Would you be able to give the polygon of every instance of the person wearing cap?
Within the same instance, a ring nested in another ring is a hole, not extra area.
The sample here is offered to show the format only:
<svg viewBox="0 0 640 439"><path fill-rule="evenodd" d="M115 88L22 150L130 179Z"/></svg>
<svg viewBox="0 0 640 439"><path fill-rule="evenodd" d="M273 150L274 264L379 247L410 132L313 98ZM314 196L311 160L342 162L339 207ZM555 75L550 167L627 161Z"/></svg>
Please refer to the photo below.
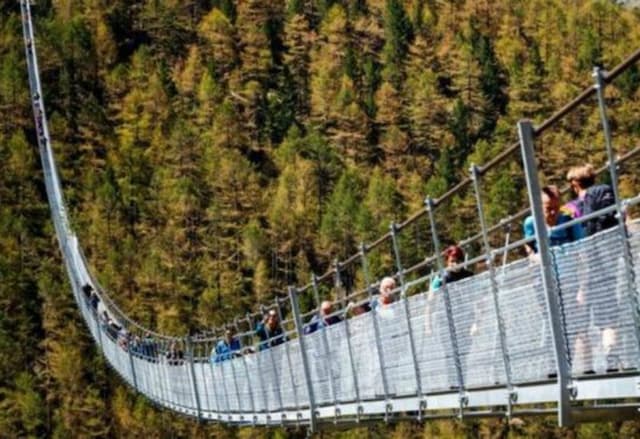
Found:
<svg viewBox="0 0 640 439"><path fill-rule="evenodd" d="M234 337L230 329L226 329L224 339L220 340L217 344L211 356L214 363L219 363L233 358L239 356L239 352L241 349L241 345L239 340Z"/></svg>
<svg viewBox="0 0 640 439"><path fill-rule="evenodd" d="M259 349L260 351L268 349L279 345L288 340L280 324L277 312L274 310L270 310L261 322L256 325L255 334L260 338Z"/></svg>
<svg viewBox="0 0 640 439"><path fill-rule="evenodd" d="M336 315L331 315L333 310L332 303L326 300L321 303L320 310L319 314L314 315L307 325L305 326L304 331L305 334L310 334L318 330L328 326L332 325L341 321L340 317Z"/></svg>

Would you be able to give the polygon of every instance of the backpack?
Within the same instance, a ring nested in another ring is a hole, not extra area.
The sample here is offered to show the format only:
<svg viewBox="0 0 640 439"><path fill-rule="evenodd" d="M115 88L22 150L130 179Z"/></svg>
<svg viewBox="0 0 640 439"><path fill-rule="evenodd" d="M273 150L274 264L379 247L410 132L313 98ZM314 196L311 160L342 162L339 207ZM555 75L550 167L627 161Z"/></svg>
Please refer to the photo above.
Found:
<svg viewBox="0 0 640 439"><path fill-rule="evenodd" d="M603 184L592 186L588 188L584 197L579 203L580 212L585 216L614 204L615 198L612 188L609 185ZM583 225L585 230L586 236L590 236L600 231L613 227L618 224L614 211L591 219L584 222Z"/></svg>

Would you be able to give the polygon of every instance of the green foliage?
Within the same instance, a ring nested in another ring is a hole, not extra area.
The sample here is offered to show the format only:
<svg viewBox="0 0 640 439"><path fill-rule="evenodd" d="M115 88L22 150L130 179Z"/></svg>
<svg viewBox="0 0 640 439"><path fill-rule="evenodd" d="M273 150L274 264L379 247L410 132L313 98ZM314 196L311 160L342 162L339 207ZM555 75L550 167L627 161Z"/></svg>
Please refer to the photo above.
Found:
<svg viewBox="0 0 640 439"><path fill-rule="evenodd" d="M514 123L523 116L540 121L571 99L588 83L594 62L610 68L639 46L640 16L609 1L575 1L293 0L106 2L59 1L34 4L38 53L54 149L74 222L91 264L120 307L151 328L184 334L224 323L231 316L247 312L290 283L308 283L310 272L323 273L332 261L354 253L360 241L370 242L388 230L388 225L421 208L425 196L437 197L466 176L469 163L483 164L515 139ZM63 278L38 164L17 3L5 2L0 7L0 401L0 437L296 437L293 431L197 426L128 393L92 349ZM522 437L533 436L638 437L638 423L586 426L566 433L546 419L515 428L496 422L403 424L329 433L325 437ZM549 175L558 176L570 161L601 158L589 145L602 142L593 108L577 113L545 140L543 163ZM635 65L609 87L611 118L620 152L637 145L640 75ZM520 209L526 203L519 164L513 162L483 177L486 219L492 224ZM474 226L469 219L473 209L467 196L443 206L457 213L445 226L444 240L466 236ZM427 225L422 223L401 235L403 262L417 262L430 248ZM372 274L392 271L393 257L386 246L370 257ZM624 194L637 193L637 176L623 178ZM309 296L301 306L312 307Z"/></svg>

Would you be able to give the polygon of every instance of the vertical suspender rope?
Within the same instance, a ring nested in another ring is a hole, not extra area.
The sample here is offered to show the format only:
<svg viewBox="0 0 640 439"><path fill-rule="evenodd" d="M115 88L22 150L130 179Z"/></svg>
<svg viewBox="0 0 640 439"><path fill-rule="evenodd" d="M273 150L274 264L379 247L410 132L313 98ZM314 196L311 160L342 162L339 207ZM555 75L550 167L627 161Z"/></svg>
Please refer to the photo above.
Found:
<svg viewBox="0 0 640 439"><path fill-rule="evenodd" d="M298 400L297 390L294 377L293 370L293 363L291 362L290 349L290 344L285 341L284 346L286 353L288 372L290 379L290 383L292 390L294 405L297 409L299 405ZM283 324L284 318L280 304L280 300L276 296L276 303L279 320L283 328L283 332L286 336L286 329ZM284 422L284 416L282 419ZM283 409L284 412L284 406Z"/></svg>
<svg viewBox="0 0 640 439"><path fill-rule="evenodd" d="M254 396L250 378L247 367L246 362L246 356L243 351L244 347L241 339L239 337L240 349L239 354L241 359L237 362L242 364L244 371L244 378L246 382L251 410L252 416L254 417L256 412ZM238 319L236 317L233 324L236 334L240 334L240 328ZM233 360L233 354L232 357Z"/></svg>
<svg viewBox="0 0 640 439"><path fill-rule="evenodd" d="M391 235L397 273L400 284L400 298L407 323L408 337L410 352L412 359L416 384L416 395L420 398L418 414L418 419L421 420L423 411L426 406L426 400L424 397L422 387L422 378L417 356L417 350L415 344L413 329L407 296L406 295L406 285L397 235L397 225L393 222L390 226L390 231Z"/></svg>
<svg viewBox="0 0 640 439"><path fill-rule="evenodd" d="M634 334L637 347L640 349L640 305L636 286L636 282L633 265L633 259L629 241L625 225L624 210L621 201L618 185L618 178L614 153L612 143L612 136L607 115L607 110L604 93L605 89L605 84L602 70L596 66L593 73L595 84L600 115L604 136L607 155L609 172L615 199L616 211L618 218L618 229L620 233L623 244L623 249L622 254L625 266L625 276L632 306L632 317L634 321ZM635 366L639 366L636 362Z"/></svg>
<svg viewBox="0 0 640 439"><path fill-rule="evenodd" d="M258 392L257 388L254 392L254 414L253 418L254 422L257 420L258 404L259 398L257 392ZM251 314L247 313L245 317L248 326L250 331L253 331L253 322L251 319ZM257 365L259 365L258 358L261 352L255 352L253 358ZM246 355L244 355L245 361L245 367L247 370L247 379L250 379L249 374L249 365L247 364ZM264 387L261 380L257 379L259 380L261 388L263 399L265 395ZM267 412L267 406L266 401L263 401L264 405L264 411Z"/></svg>
<svg viewBox="0 0 640 439"><path fill-rule="evenodd" d="M230 350L228 359L223 359L221 363L220 363L222 368L226 364L231 370L232 377L234 392L235 390L236 399L238 404L238 408L237 412L240 413L242 410L242 400L241 395L239 389L238 377L235 370L233 358L231 351ZM223 335L226 339L226 331L231 329L225 325L225 329Z"/></svg>
<svg viewBox="0 0 640 439"><path fill-rule="evenodd" d="M439 239L435 219L435 206L432 198L427 198L425 203L429 218L432 237L435 253L439 274L442 284L440 291L443 297L449 332L454 359L457 376L459 395L459 404L460 416L462 419L464 412L464 408L467 404L467 399L464 389L464 378L458 345L450 297L446 280L446 271L443 263Z"/></svg>
<svg viewBox="0 0 640 439"><path fill-rule="evenodd" d="M383 390L385 401L385 413L384 418L385 422L389 422L389 415L392 408L389 396L389 392L387 379L385 371L385 365L378 319L378 312L373 309L373 298L371 289L370 276L368 267L367 252L366 244L362 243L360 245L360 254L363 273L363 277L365 282L369 297L369 301L371 308L371 317L373 325L376 348L381 376Z"/></svg>
<svg viewBox="0 0 640 439"><path fill-rule="evenodd" d="M324 358L318 360L323 364L319 367L324 367L328 376L332 400L335 407L334 414L338 412L337 403L337 395L332 368L332 361L333 357L330 352L327 332L325 328L321 310L321 305L317 281L315 275L312 275L312 288L314 300L318 309L316 314L317 324L316 331L322 331L321 335L323 348L325 354Z"/></svg>
<svg viewBox="0 0 640 439"><path fill-rule="evenodd" d="M295 287L289 287L289 298L291 303L292 311L295 323L301 354L301 359L304 371L309 400L309 431L314 432L316 428L316 410L314 392L313 386L311 381L310 364L308 356L308 352L305 345L305 340L303 332L303 326L299 306L297 295L297 291Z"/></svg>
<svg viewBox="0 0 640 439"><path fill-rule="evenodd" d="M259 379L261 386L263 398L264 406L264 410L268 419L270 417L269 413L270 411L269 407L268 394L267 386L266 385L263 374L259 374ZM263 346L261 340L258 345L258 352L256 353L257 365L258 371L262 372L264 368L262 366L264 359L264 355L260 347ZM263 319L265 314L265 309L261 304L260 309Z"/></svg>
<svg viewBox="0 0 640 439"><path fill-rule="evenodd" d="M516 395L513 387L511 369L506 340L506 335L503 318L499 304L499 294L495 271L494 260L489 240L481 193L481 176L477 166L472 165L471 170L477 209L482 233L483 245L485 253L486 261L489 270L490 284L493 305L496 318L504 369L508 392L507 409L507 417L511 416L513 402Z"/></svg>
<svg viewBox="0 0 640 439"><path fill-rule="evenodd" d="M267 354L270 357L273 369L273 374L274 386L276 390L276 394L278 398L279 406L279 410L283 411L284 407L282 393L280 386L280 377L276 362L274 357L273 350L274 348L271 344L273 340L269 339L269 349L263 354ZM282 337L284 338L286 335L282 326L282 321L279 319L279 323L283 332ZM276 296L275 305L276 303L276 310L278 310L279 306ZM265 330L269 331L268 328L265 324Z"/></svg>
<svg viewBox="0 0 640 439"><path fill-rule="evenodd" d="M194 396L194 400L197 417L199 423L202 419L202 415L199 392L198 391L198 386L196 378L194 363L194 345L192 340L190 336L185 337L185 343L187 350L189 372L190 372L191 379Z"/></svg>

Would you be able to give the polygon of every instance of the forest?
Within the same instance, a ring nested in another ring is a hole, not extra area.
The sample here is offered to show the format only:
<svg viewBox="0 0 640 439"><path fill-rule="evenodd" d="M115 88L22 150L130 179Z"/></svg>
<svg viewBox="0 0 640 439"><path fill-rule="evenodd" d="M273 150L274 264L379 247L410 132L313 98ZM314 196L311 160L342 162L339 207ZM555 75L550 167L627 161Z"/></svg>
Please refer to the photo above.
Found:
<svg viewBox="0 0 640 439"><path fill-rule="evenodd" d="M470 165L484 163L517 139L515 123L525 117L539 123L592 84L592 67L611 68L640 47L640 10L606 0L39 0L33 6L38 56L53 145L72 218L93 268L118 305L132 318L162 333L187 334L220 325L293 286L307 283L312 272L323 274L333 262L355 253L360 242L370 242L386 232L391 221L400 221L422 208L425 195L437 197L467 176ZM305 437L302 430L241 428L199 423L156 408L132 391L110 369L94 347L76 309L55 238L44 189L31 110L18 1L0 1L0 437L199 437L276 438ZM529 437L640 437L640 421L590 424L559 430L555 419L538 418L510 424L501 419L417 423L405 422L321 433L326 438ZM568 165L590 160L600 167L606 160L596 103L582 107L544 137L540 167L551 182L559 182ZM634 65L607 89L616 150L622 154L640 145L640 66ZM486 178L487 216L492 225L524 204L522 168L515 161ZM451 243L465 237L475 206L461 198L452 200L444 227ZM621 182L622 195L637 194L640 178L630 171Z"/></svg>

